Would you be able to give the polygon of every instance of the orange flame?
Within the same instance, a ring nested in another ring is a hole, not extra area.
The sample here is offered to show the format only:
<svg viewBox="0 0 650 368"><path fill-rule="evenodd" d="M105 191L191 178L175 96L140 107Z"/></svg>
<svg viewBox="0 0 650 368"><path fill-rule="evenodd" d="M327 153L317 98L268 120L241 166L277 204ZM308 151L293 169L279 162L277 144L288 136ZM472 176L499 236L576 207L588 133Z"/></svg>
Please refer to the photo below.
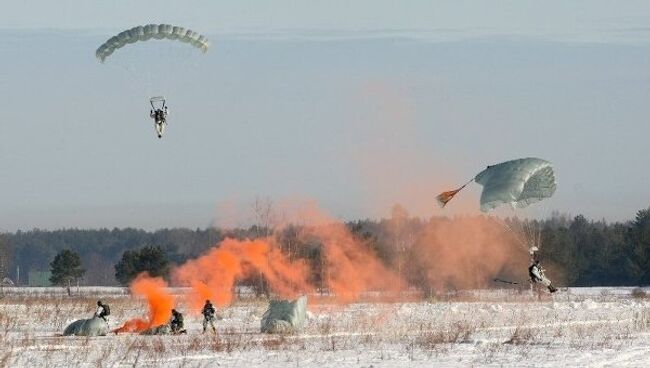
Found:
<svg viewBox="0 0 650 368"><path fill-rule="evenodd" d="M123 326L113 330L112 332L116 333L129 332L138 332L143 331L150 327L149 322L145 320L141 319L131 319L124 323Z"/></svg>
<svg viewBox="0 0 650 368"><path fill-rule="evenodd" d="M114 332L138 332L167 323L171 316L171 310L174 305L174 298L167 290L168 285L162 278L158 277L153 278L146 273L142 273L131 283L130 288L132 294L146 299L148 306L148 320L138 319L133 319L128 321L122 326L114 330Z"/></svg>

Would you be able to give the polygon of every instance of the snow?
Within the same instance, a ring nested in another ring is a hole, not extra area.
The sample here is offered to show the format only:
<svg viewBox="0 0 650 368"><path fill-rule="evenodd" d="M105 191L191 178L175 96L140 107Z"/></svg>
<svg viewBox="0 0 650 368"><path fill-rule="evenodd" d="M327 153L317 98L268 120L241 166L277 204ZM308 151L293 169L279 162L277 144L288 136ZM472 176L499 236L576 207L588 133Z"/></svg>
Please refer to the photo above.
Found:
<svg viewBox="0 0 650 368"><path fill-rule="evenodd" d="M358 303L345 305L311 302L304 330L299 334L284 336L259 334L260 319L267 306L266 301L250 299L219 310L218 336L202 335L199 311L178 305L186 314L187 336L144 336L124 334L101 337L58 337L69 322L92 315L98 297L111 304L111 328L117 327L127 319L146 316L144 301L130 297L122 288L75 288L75 295L69 297L57 290L14 288L0 299L0 366L21 367L45 366L54 367L144 366L187 367L424 367L438 366L451 367L483 366L490 367L641 367L650 364L650 299L636 299L631 296L632 288L573 288L551 295L508 289L459 292L420 302Z"/></svg>

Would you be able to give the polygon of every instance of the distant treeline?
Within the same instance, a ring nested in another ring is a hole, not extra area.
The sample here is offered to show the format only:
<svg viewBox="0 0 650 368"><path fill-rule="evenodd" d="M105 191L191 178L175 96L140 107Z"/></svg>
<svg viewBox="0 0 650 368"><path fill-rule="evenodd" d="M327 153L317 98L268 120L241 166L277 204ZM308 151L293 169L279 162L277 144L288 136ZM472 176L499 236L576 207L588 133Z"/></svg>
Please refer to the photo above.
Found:
<svg viewBox="0 0 650 368"><path fill-rule="evenodd" d="M255 238L267 235L273 230L265 226L253 226L246 229L224 230L213 228L191 230L183 228L165 229L152 232L132 228L88 230L70 229L52 231L36 230L2 234L0 241L0 278L8 277L16 282L20 271L20 285L26 285L29 271L49 271L51 262L60 250L69 249L79 254L86 271L82 285L118 285L115 266L122 259L124 252L150 246L161 248L172 266L201 255L226 237L242 238ZM650 209L638 211L635 219L625 222L591 221L580 215L572 217L555 213L546 220L526 221L508 219L509 228L527 241L533 236L538 238L541 245L539 256L559 286L581 286L650 285ZM426 220L406 216L399 221L399 231L395 231L395 219L353 221L346 224L363 246L371 248L380 260L403 276L411 286L431 292L431 284L422 280L435 274L436 270L426 269L430 265L420 261L424 254L416 250L427 228L453 222L454 218L436 217ZM314 274L311 281L317 285L320 281L319 275L323 270L319 268L321 252L318 244L304 244L295 234L301 229L295 225L275 232L284 251L293 258L301 258L308 261ZM517 278L526 277L520 260L516 270L504 268L498 276ZM524 250L517 258L526 257Z"/></svg>

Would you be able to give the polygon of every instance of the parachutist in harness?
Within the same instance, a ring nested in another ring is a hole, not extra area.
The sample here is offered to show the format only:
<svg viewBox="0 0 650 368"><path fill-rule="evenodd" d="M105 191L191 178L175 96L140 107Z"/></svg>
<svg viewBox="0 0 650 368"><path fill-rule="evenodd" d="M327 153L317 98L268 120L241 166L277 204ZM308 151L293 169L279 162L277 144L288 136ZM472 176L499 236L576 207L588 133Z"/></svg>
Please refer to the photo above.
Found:
<svg viewBox="0 0 650 368"><path fill-rule="evenodd" d="M165 127L167 123L167 118L169 111L164 98L160 97L152 97L150 101L152 108L150 111L150 118L154 119L156 131L159 139L164 133ZM161 102L163 104L158 107L154 104L157 102Z"/></svg>
<svg viewBox="0 0 650 368"><path fill-rule="evenodd" d="M544 271L540 264L539 260L534 259L533 263L529 266L528 270L531 283L540 283L544 285L548 288L549 292L553 293L557 291L557 290L552 284L550 280L544 275Z"/></svg>
<svg viewBox="0 0 650 368"><path fill-rule="evenodd" d="M98 308L94 315L94 317L98 318L102 318L104 321L108 322L107 318L106 317L110 315L110 308L108 304L104 304L100 299L97 303Z"/></svg>

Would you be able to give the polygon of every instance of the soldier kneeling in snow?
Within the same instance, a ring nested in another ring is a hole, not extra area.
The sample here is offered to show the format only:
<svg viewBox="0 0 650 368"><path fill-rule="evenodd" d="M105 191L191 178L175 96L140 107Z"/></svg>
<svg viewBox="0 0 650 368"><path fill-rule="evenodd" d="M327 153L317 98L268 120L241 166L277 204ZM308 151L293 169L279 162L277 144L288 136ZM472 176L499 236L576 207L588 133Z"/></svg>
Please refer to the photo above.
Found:
<svg viewBox="0 0 650 368"><path fill-rule="evenodd" d="M172 309L172 318L170 322L170 326L172 334L181 334L187 332L182 328L184 327L183 316L182 314L174 309Z"/></svg>

